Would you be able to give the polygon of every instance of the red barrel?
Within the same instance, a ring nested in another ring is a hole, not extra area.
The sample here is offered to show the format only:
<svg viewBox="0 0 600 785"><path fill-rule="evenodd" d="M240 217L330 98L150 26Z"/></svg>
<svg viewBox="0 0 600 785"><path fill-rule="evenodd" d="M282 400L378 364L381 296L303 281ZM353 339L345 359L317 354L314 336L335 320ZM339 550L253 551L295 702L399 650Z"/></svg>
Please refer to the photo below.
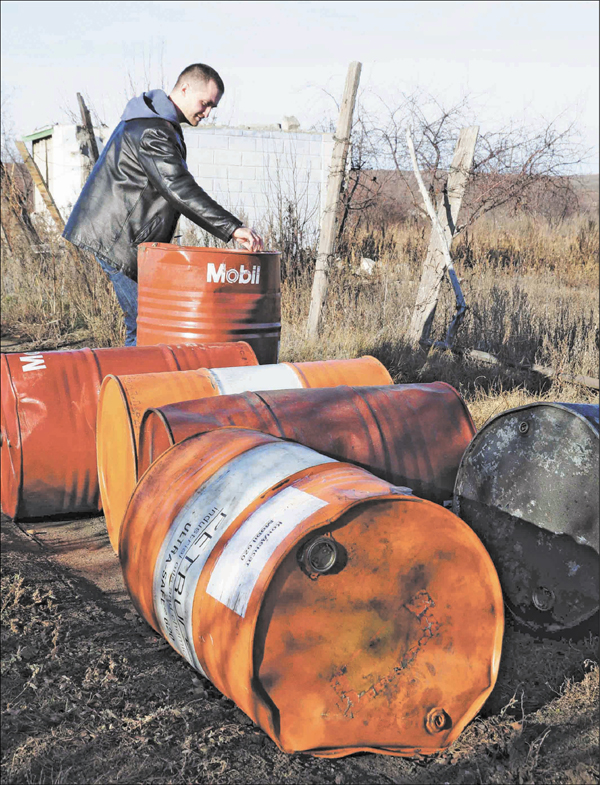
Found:
<svg viewBox="0 0 600 785"><path fill-rule="evenodd" d="M127 588L139 612L195 668L231 699L285 751L337 757L364 750L395 755L431 754L450 745L483 705L497 678L504 627L502 593L492 561L472 529L442 506L417 498L358 467L336 461L299 444L247 429L224 428L187 439L164 452L139 482L128 507L121 534L119 555Z"/></svg>
<svg viewBox="0 0 600 785"><path fill-rule="evenodd" d="M417 496L440 503L451 497L460 461L476 430L465 403L455 389L443 382L436 383L371 387L342 386L326 389L288 390L241 394L187 401L149 409L142 422L139 444L139 476L169 447L194 434L225 426L247 427L296 441L331 457L360 465L389 482L410 487Z"/></svg>
<svg viewBox="0 0 600 785"><path fill-rule="evenodd" d="M161 243L145 243L138 247L138 345L149 345L158 343L247 341L252 347L260 364L277 363L281 326L280 283L280 254L276 252L253 253L237 250L179 246Z"/></svg>
<svg viewBox="0 0 600 785"><path fill-rule="evenodd" d="M97 472L95 437L98 398L103 378L110 374L137 374L236 365L256 365L256 358L248 343L239 342L230 344L135 347L43 352L22 354L2 354L0 364L1 396L1 503L3 512L13 518L27 518L59 514L97 511L101 509Z"/></svg>

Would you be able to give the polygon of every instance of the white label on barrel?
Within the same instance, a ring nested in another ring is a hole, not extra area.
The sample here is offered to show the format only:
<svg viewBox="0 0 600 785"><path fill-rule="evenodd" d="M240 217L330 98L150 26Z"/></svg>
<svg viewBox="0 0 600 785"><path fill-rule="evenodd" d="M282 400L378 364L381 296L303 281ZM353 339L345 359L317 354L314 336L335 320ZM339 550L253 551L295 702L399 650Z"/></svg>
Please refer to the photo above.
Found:
<svg viewBox="0 0 600 785"><path fill-rule="evenodd" d="M238 367L228 368L211 369L210 373L216 382L220 392L223 395L240 393L248 391L295 389L303 387L302 381L291 365L283 364L273 364L271 365Z"/></svg>
<svg viewBox="0 0 600 785"><path fill-rule="evenodd" d="M293 531L300 523L321 508L327 506L328 502L293 487L288 487L267 501L248 518L243 527L235 533L225 547L215 566L207 587L207 593L241 616L245 615L252 592L261 573L275 550Z"/></svg>
<svg viewBox="0 0 600 785"><path fill-rule="evenodd" d="M195 652L192 628L192 609L198 581L208 557L227 528L249 505L272 486L303 469L335 461L299 444L287 442L273 442L256 447L233 459L198 488L174 520L164 541L155 566L153 585L154 608L163 634L192 666L204 673Z"/></svg>

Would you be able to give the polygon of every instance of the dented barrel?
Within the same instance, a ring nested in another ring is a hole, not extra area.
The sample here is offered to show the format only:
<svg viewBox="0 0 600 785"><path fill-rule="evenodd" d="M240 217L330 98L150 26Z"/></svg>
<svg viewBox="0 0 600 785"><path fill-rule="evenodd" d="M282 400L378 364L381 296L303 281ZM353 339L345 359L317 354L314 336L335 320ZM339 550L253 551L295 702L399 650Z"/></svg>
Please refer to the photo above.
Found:
<svg viewBox="0 0 600 785"><path fill-rule="evenodd" d="M280 254L276 252L253 253L237 250L183 246L161 243L145 243L138 246L138 299L137 344L246 341L252 346L260 364L277 363L281 328L280 279Z"/></svg>
<svg viewBox="0 0 600 785"><path fill-rule="evenodd" d="M330 459L304 446L251 430L224 428L186 439L160 456L137 485L122 526L119 554L128 591L138 611L192 666L232 700L284 750L334 758L362 750L394 755L431 754L451 744L482 706L497 680L503 630L502 593L492 561L472 529L444 507L414 497L358 467Z"/></svg>
<svg viewBox="0 0 600 785"><path fill-rule="evenodd" d="M113 374L177 371L216 365L256 364L257 360L249 344L239 342L228 344L138 347L72 350L17 354L2 354L0 360L1 400L1 509L12 518L27 518L60 514L99 511L100 505L95 446L96 413L101 382L106 375Z"/></svg>
<svg viewBox="0 0 600 785"><path fill-rule="evenodd" d="M573 628L598 613L599 601L599 509L598 486L599 450L599 407L595 405L539 402L509 410L493 418L481 429L465 452L456 479L454 509L482 539L498 570L508 607L519 620L534 630L557 632Z"/></svg>
<svg viewBox="0 0 600 785"><path fill-rule="evenodd" d="M416 495L440 504L451 498L460 461L476 430L465 403L455 389L443 382L436 383L363 387L342 386L328 389L292 390L241 394L187 401L147 410L140 429L138 477L142 475L156 458L174 444L194 434L225 426L248 427L298 442L338 460L351 462L394 484L410 487Z"/></svg>
<svg viewBox="0 0 600 785"><path fill-rule="evenodd" d="M184 400L225 395L250 390L259 390L322 387L359 382L365 384L392 384L392 379L384 366L373 357L366 356L359 359L279 364L248 368L235 367L183 372L124 376L108 376L102 386L98 405L97 455L99 482L105 517L111 543L117 549L119 528L127 505L138 478L138 438L142 417L146 409Z"/></svg>

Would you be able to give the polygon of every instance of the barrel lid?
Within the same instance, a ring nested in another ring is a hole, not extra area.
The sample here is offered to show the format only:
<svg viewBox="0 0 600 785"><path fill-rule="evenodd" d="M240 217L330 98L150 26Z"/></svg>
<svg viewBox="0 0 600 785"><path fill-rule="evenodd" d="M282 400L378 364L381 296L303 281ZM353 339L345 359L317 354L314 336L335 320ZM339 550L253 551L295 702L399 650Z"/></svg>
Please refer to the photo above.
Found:
<svg viewBox="0 0 600 785"><path fill-rule="evenodd" d="M13 519L17 516L22 490L22 459L20 427L16 392L11 374L7 354L2 354L0 360L0 439L1 503L2 511Z"/></svg>
<svg viewBox="0 0 600 785"><path fill-rule="evenodd" d="M242 646L246 636L245 625L253 629L253 682L268 706L276 706L275 739L284 750L342 756L362 749L404 755L435 752L453 742L487 699L497 678L504 624L501 588L491 560L476 535L450 512L431 502L389 494L361 502L349 501L350 509L338 516L335 503L315 513L325 523L299 540L291 536L286 553L274 557L263 592L255 590L239 632ZM337 464L293 486L305 493L326 483L328 474L341 485L344 470L356 487L369 480L358 477L356 468ZM208 608L201 629L214 637L225 613L218 610L213 619ZM221 676L220 689L233 681L237 650ZM272 723L259 708L253 718L267 729ZM212 679L218 666L213 659L208 667ZM240 685L235 697L244 695Z"/></svg>
<svg viewBox="0 0 600 785"><path fill-rule="evenodd" d="M538 402L506 411L488 421L474 438L463 456L456 479L453 509L477 532L490 552L498 570L508 605L519 618L533 628L551 631L573 627L593 615L598 609L599 502L597 488L599 444L597 420L598 406Z"/></svg>

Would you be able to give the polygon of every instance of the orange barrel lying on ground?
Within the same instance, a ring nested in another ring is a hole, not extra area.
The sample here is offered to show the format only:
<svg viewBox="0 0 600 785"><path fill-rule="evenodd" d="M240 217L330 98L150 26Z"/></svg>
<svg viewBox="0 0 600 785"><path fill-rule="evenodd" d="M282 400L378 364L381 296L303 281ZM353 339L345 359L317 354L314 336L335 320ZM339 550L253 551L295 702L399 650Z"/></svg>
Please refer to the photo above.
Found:
<svg viewBox="0 0 600 785"><path fill-rule="evenodd" d="M281 328L280 283L280 254L276 252L253 253L237 250L182 246L160 243L145 243L138 247L138 303L137 334L138 346L159 343L247 341L253 348L260 364L277 363Z"/></svg>
<svg viewBox="0 0 600 785"><path fill-rule="evenodd" d="M186 400L237 393L242 391L336 386L351 383L380 385L392 383L392 379L383 365L373 357L367 356L357 359L299 363L288 363L250 368L225 368L175 373L107 377L103 382L98 406L97 445L98 476L103 506L110 540L116 550L118 546L119 531L127 505L139 476L138 469L138 442L141 420L146 409Z"/></svg>
<svg viewBox="0 0 600 785"><path fill-rule="evenodd" d="M169 449L151 466L136 487L122 527L119 554L127 587L138 611L187 661L232 700L286 752L304 752L323 757L338 757L362 750L396 755L431 754L451 744L484 704L497 678L503 632L502 592L492 561L472 529L444 507L417 498L355 466L335 461L299 444L247 429L225 428L189 438Z"/></svg>
<svg viewBox="0 0 600 785"><path fill-rule="evenodd" d="M1 397L1 509L12 518L28 518L59 514L97 511L101 510L97 473L95 437L98 396L103 378L109 374L138 373L184 370L217 365L255 365L257 361L249 344L240 342L228 344L85 349L18 354L2 354L0 362Z"/></svg>
<svg viewBox="0 0 600 785"><path fill-rule="evenodd" d="M138 477L142 475L154 460L171 446L194 434L225 426L245 427L293 440L336 459L360 465L388 482L410 487L415 495L440 504L451 498L460 461L476 430L466 405L454 388L442 381L428 384L395 385L382 387L337 387L329 389L296 390L238 394L209 399L191 400L145 411L140 432Z"/></svg>

